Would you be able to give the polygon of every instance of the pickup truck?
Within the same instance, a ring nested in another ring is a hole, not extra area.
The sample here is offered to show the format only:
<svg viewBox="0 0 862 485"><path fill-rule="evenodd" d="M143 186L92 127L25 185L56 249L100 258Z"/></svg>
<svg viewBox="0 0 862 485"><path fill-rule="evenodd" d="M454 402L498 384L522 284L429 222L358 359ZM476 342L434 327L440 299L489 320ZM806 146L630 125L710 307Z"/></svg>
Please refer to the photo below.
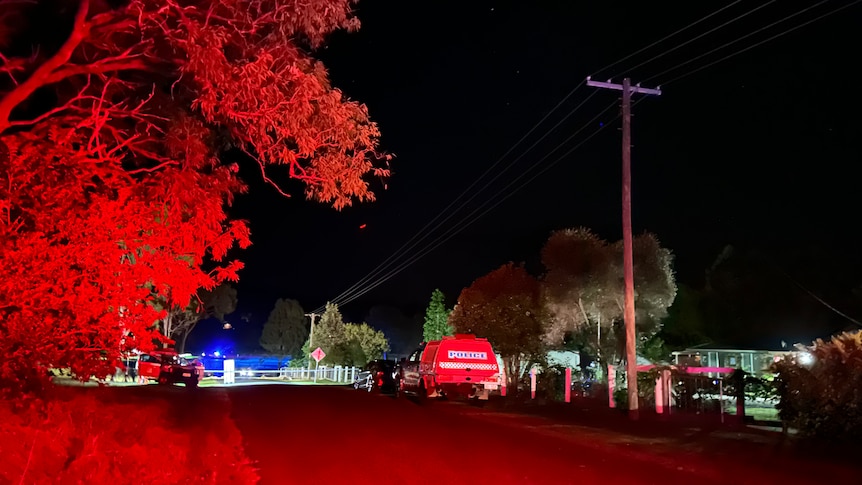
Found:
<svg viewBox="0 0 862 485"><path fill-rule="evenodd" d="M183 383L187 387L196 388L203 376L204 368L197 360L190 361L178 355L174 350L160 350L140 355L138 359L138 374L141 378L157 380L158 384L166 384Z"/></svg>
<svg viewBox="0 0 862 485"><path fill-rule="evenodd" d="M470 334L458 334L451 337L444 337L440 340L423 343L407 358L401 360L395 371L396 396L402 394L414 395L420 399L446 397L463 397L487 400L491 391L497 390L502 382L496 356L489 341Z"/></svg>

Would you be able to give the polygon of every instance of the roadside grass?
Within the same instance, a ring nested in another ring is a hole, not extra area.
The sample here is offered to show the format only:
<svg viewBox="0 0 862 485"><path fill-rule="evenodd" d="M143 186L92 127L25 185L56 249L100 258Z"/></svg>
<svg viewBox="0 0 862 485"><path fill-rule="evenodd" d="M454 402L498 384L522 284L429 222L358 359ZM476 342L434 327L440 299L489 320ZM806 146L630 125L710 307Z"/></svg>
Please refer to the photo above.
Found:
<svg viewBox="0 0 862 485"><path fill-rule="evenodd" d="M0 441L3 451L0 455L0 483L151 483L168 484L205 483L253 484L258 482L257 472L245 455L241 434L230 417L230 401L222 390L206 389L190 392L178 387L156 386L82 386L54 386L44 401L22 402L0 401Z"/></svg>
<svg viewBox="0 0 862 485"><path fill-rule="evenodd" d="M755 421L772 422L776 422L780 421L777 408L771 407L746 407L745 414L748 417L752 417ZM726 414L736 416L736 410L735 406L731 406L726 409Z"/></svg>
<svg viewBox="0 0 862 485"><path fill-rule="evenodd" d="M241 377L236 379L234 384L223 384L222 379L218 377L209 376L202 379L198 386L202 388L213 388L237 386L270 384L295 385L340 386L349 386L353 383L335 382L323 380L316 382L312 380L296 379L268 378L264 377L256 378ZM61 377L54 377L53 382L59 386L96 388L101 387L135 387L158 386L154 381L147 384L142 384L133 382L111 381L110 380L101 382L90 380L92 381L82 382L67 376ZM177 384L170 387L185 387L184 384Z"/></svg>

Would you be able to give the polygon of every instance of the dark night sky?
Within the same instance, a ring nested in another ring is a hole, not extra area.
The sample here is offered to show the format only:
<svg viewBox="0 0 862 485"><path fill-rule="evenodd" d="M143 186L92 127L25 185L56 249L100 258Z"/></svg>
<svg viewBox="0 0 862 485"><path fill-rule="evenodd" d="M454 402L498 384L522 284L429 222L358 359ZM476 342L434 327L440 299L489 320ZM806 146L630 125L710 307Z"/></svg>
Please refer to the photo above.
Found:
<svg viewBox="0 0 862 485"><path fill-rule="evenodd" d="M236 203L233 216L250 219L254 245L240 256L247 263L239 284L240 313L252 313L252 326L262 324L277 298L296 298L310 311L365 276L442 210L587 75L728 3L679 1L677 8L659 8L652 2L470 1L409 2L401 0L364 0L357 5L361 31L333 34L327 48L315 54L328 66L334 84L367 106L382 130L382 148L397 155L386 192L376 185L378 201L340 211L296 197L287 200L262 184L251 167L242 172L252 189ZM634 231L653 231L675 254L679 282L701 286L704 272L725 244L803 251L816 245L853 256L860 157L857 147L862 107L853 66L858 63L860 4L665 87L663 95L637 104L633 123ZM394 305L409 314L422 310L435 287L441 287L452 304L463 286L507 261L525 261L535 268L540 248L552 229L586 225L608 240L620 239L620 139L618 121L450 241L343 309L349 319L360 320L373 304ZM622 71L765 2L744 2L609 71L597 73L597 80L628 73L637 82L812 4L778 1L726 28L633 71ZM521 173L540 170L560 153L537 165L543 156L619 96L605 89L443 226L447 229ZM681 73L847 3L831 1L677 72ZM583 86L545 126L549 127L595 90ZM858 257L839 267L848 281L859 271ZM651 87L676 76L672 72L644 84ZM525 148L545 131L541 129L520 148ZM598 127L597 121L583 135Z"/></svg>

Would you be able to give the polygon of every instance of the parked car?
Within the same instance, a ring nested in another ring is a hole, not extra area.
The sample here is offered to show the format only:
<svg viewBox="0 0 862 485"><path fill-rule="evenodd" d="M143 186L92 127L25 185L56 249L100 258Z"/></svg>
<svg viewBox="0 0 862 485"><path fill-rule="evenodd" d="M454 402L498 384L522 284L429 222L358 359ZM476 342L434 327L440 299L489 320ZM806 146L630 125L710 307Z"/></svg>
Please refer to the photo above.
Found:
<svg viewBox="0 0 862 485"><path fill-rule="evenodd" d="M455 397L459 396L487 400L491 391L498 389L501 382L501 376L494 350L488 340L468 334L458 334L452 337L445 337L441 340L424 343L407 358L401 360L396 370L396 394L407 393L423 399L429 397Z"/></svg>
<svg viewBox="0 0 862 485"><path fill-rule="evenodd" d="M160 350L140 355L138 359L138 375L144 378L155 380L160 384L169 384L182 383L189 387L197 387L204 374L204 367L198 360L189 360L179 356L174 350Z"/></svg>
<svg viewBox="0 0 862 485"><path fill-rule="evenodd" d="M395 391L394 371L396 362L393 360L388 360L379 359L370 361L356 376L353 385L354 389L370 392L379 392L390 393Z"/></svg>

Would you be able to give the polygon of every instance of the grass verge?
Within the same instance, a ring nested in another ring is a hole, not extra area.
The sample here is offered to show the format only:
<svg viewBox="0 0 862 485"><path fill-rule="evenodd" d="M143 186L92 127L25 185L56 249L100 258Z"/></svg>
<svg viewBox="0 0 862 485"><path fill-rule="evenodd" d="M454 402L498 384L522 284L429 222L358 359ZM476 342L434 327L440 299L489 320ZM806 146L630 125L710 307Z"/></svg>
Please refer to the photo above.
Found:
<svg viewBox="0 0 862 485"><path fill-rule="evenodd" d="M191 390L153 386L85 388L57 386L40 405L15 410L11 402L0 402L0 483L151 483L168 484L201 483L253 484L258 482L258 474L244 453L241 434L230 418L230 402L220 389Z"/></svg>

